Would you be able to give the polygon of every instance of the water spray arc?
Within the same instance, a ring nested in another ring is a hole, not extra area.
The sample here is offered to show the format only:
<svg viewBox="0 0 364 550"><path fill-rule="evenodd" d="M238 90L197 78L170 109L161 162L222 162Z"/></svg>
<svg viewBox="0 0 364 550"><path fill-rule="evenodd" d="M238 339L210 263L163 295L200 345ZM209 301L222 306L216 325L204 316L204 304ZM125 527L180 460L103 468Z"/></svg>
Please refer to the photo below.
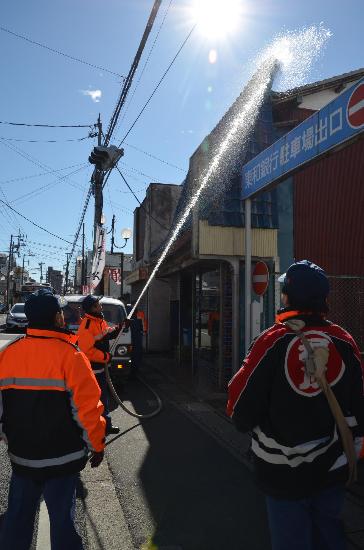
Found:
<svg viewBox="0 0 364 550"><path fill-rule="evenodd" d="M239 108L232 114L231 119L226 123L225 136L218 145L215 156L205 172L197 183L194 194L184 209L182 214L138 299L128 317L130 319L135 310L155 276L184 225L190 213L197 203L202 193L217 173L224 179L224 175L233 169L234 162L238 159L239 153L245 146L256 121L265 97L278 73L282 76L281 86L285 89L291 89L302 84L313 64L318 58L331 35L330 31L321 24L317 26L313 25L309 27L279 35L258 56L253 62L254 66L258 68L248 83L241 97Z"/></svg>
<svg viewBox="0 0 364 550"><path fill-rule="evenodd" d="M131 318L140 301L147 290L184 225L190 213L198 202L202 192L209 184L211 179L220 171L225 167L228 171L233 163L234 155L231 151L237 147L236 140L242 145L246 142L257 118L261 106L265 96L271 85L280 65L278 59L272 57L264 62L261 68L252 78L247 87L247 92L244 96L244 103L241 109L228 125L226 136L222 139L217 152L214 158L198 182L194 194L185 207L181 216L139 297L129 314L128 318ZM228 166L226 160L227 154L229 158Z"/></svg>
<svg viewBox="0 0 364 550"><path fill-rule="evenodd" d="M313 63L318 57L332 33L321 25L309 27L300 31L288 33L277 37L259 56L254 65L259 68L253 75L234 106L229 112L222 125L222 137L213 149L213 157L210 163L199 179L194 184L193 194L184 208L177 224L168 239L167 243L142 291L128 316L130 319L155 276L187 220L189 215L198 202L204 190L211 186L211 191L217 192L213 187L216 181L226 183L239 166L239 162L255 124L267 93L270 91L273 81L278 73L283 76L281 85L286 89L291 89L303 83ZM156 397L158 404L157 409L148 415L138 415L128 410L119 399L114 389L110 378L106 372L110 388L119 405L130 414L139 418L149 418L156 415L161 409L162 405L159 398L152 388L146 384ZM250 202L247 200L246 207L246 236L250 225ZM251 252L246 246L246 272L250 273ZM246 275L246 289L251 284ZM245 316L249 317L248 307ZM246 339L249 339L246 329Z"/></svg>

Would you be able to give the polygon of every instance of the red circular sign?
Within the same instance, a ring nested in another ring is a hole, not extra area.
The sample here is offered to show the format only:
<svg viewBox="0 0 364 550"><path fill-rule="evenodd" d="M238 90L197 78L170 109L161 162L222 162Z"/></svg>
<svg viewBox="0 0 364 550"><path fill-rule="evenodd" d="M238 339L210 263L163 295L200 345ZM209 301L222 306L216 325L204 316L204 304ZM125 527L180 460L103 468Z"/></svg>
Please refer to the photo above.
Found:
<svg viewBox="0 0 364 550"><path fill-rule="evenodd" d="M351 127L356 129L362 127L364 124L364 82L355 88L348 102L347 109L347 119L348 123Z"/></svg>
<svg viewBox="0 0 364 550"><path fill-rule="evenodd" d="M287 349L285 360L285 371L288 382L294 391L301 395L309 397L318 395L321 391L315 379L305 372L305 360L307 357L307 352L300 338L296 336L290 343ZM305 335L309 341L312 348L319 347L326 347L329 352L329 356L328 363L329 367L326 373L326 378L331 386L337 383L344 373L345 365L329 336L323 332L315 330L305 332Z"/></svg>
<svg viewBox="0 0 364 550"><path fill-rule="evenodd" d="M256 294L260 296L264 294L268 288L269 280L269 270L267 265L263 261L258 261L255 266L252 275L252 283L253 289Z"/></svg>

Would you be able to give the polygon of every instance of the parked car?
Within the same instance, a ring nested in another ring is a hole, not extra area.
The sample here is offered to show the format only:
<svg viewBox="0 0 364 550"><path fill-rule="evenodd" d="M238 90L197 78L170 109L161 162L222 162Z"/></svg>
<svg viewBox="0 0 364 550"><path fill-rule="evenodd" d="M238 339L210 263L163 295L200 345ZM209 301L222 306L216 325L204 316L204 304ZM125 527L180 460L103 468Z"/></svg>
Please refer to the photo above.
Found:
<svg viewBox="0 0 364 550"><path fill-rule="evenodd" d="M27 318L24 312L24 303L17 303L12 307L7 315L6 320L6 327L8 330L17 329L25 330L28 324Z"/></svg>
<svg viewBox="0 0 364 550"><path fill-rule="evenodd" d="M131 357L132 346L131 343L131 331L128 325L119 334L116 340L110 340L110 348L114 350L112 354L110 373L114 381L125 379L130 373L132 368ZM65 298L67 304L63 309L66 327L70 330L77 332L84 314L82 307L82 302L85 296L81 295L66 295ZM126 319L127 315L125 306L122 301L109 297L103 296L100 302L102 306L104 317L110 327L114 327L120 324Z"/></svg>

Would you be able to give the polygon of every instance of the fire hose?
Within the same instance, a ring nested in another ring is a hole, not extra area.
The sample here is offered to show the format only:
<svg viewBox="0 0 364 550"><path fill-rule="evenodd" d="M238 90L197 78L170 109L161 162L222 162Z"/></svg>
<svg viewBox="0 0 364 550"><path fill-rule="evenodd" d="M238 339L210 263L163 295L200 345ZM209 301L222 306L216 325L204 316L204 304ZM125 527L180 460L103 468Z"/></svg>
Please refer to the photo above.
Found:
<svg viewBox="0 0 364 550"><path fill-rule="evenodd" d="M142 414L136 413L130 410L121 400L113 384L109 371L108 365L105 365L104 369L105 371L106 379L111 393L113 397L120 407L128 414L133 417L141 419L148 419L153 417L160 413L163 407L162 400L156 392L143 378L138 375L137 377L140 382L153 394L157 402L157 408L153 411L146 414Z"/></svg>

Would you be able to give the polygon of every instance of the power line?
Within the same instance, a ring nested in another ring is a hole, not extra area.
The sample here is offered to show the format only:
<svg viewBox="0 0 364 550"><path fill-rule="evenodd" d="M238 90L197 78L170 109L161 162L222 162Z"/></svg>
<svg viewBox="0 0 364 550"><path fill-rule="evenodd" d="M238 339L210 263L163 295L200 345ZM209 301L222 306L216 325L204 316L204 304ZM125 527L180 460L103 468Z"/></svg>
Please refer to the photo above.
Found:
<svg viewBox="0 0 364 550"><path fill-rule="evenodd" d="M177 58L188 41L193 32L197 25L195 24L190 31L184 40L174 57L165 71L146 102L138 115L132 124L120 143L119 147L121 146L136 124L153 97L164 79L173 65Z"/></svg>
<svg viewBox="0 0 364 550"><path fill-rule="evenodd" d="M79 164L72 165L62 168L51 170L45 171L47 172L42 172L37 174L14 178L8 180L0 181L0 185L31 179L38 177L40 177L58 172L59 172L73 168L79 167L84 165L84 163L77 163Z"/></svg>
<svg viewBox="0 0 364 550"><path fill-rule="evenodd" d="M92 181L91 183L85 200L85 201L83 209L76 232L73 243L68 243L72 245L70 256L70 260L72 258L77 242L78 241L81 229L86 213L92 193L93 187Z"/></svg>
<svg viewBox="0 0 364 550"><path fill-rule="evenodd" d="M151 11L142 37L138 48L129 71L124 81L117 104L111 117L111 118L104 142L106 147L109 143L117 124L121 109L125 102L132 83L133 78L139 63L144 49L161 4L161 0L155 0Z"/></svg>
<svg viewBox="0 0 364 550"><path fill-rule="evenodd" d="M121 125L124 120L132 102L135 94L137 90L144 73L149 62L159 36L171 6L173 0L170 0L169 4L165 12L164 16L160 25L153 43L149 52L146 60L140 75L135 86L130 99L121 120L118 125L116 129Z"/></svg>
<svg viewBox="0 0 364 550"><path fill-rule="evenodd" d="M77 62L81 63L96 69L104 71L125 80L125 77L122 75L109 69L96 65L81 59L70 55L63 52L50 47L46 45L33 40L3 27L0 27L0 30L16 37L34 45L41 47L47 50Z"/></svg>
<svg viewBox="0 0 364 550"><path fill-rule="evenodd" d="M136 150L136 151L140 152L149 157L159 161L160 162L167 165L172 167L176 169L185 173L185 170L169 162L164 160L159 157L153 155L139 148L128 143L125 143L126 146Z"/></svg>
<svg viewBox="0 0 364 550"><path fill-rule="evenodd" d="M2 139L0 137L0 143L33 164L44 170L48 170L51 168L48 166L43 164L39 161L18 147L14 145L7 143ZM77 182L73 184L65 178L65 180L68 184L79 189L81 188ZM64 177L60 176L56 176L59 181L63 181ZM82 169L87 167L89 164L84 164ZM83 191L83 188L80 189Z"/></svg>
<svg viewBox="0 0 364 550"><path fill-rule="evenodd" d="M76 125L64 125L44 124L24 123L20 123L5 121L0 121L0 124L15 126L35 127L48 128L93 128L95 124L80 125L82 124Z"/></svg>
<svg viewBox="0 0 364 550"><path fill-rule="evenodd" d="M160 221L153 217L151 213L149 212L148 211L140 201L130 186L122 173L117 165L116 164L116 168L123 180L126 185L137 201L140 206L146 213L152 219L161 227L164 229L169 232L170 228L168 228L161 223Z"/></svg>
<svg viewBox="0 0 364 550"><path fill-rule="evenodd" d="M45 228L39 225L22 214L11 206L6 202L4 200L0 199L1 204L2 203L8 208L19 216L27 221L36 227L57 238L69 244L73 244L72 243L63 238L58 235L51 232Z"/></svg>
<svg viewBox="0 0 364 550"><path fill-rule="evenodd" d="M26 242L31 244L49 248L53 248L58 250L62 250L64 251L68 249L69 248L63 247L61 247L54 245L46 243L42 243L33 241L28 239L26 239Z"/></svg>
<svg viewBox="0 0 364 550"><path fill-rule="evenodd" d="M65 175L59 177L55 180L51 182L26 193L16 198L11 201L12 204L26 198L28 199L38 195L42 192L46 191L52 187L65 180L70 176L88 168L88 164L84 164L84 165L69 173ZM84 190L82 187L82 191Z"/></svg>
<svg viewBox="0 0 364 550"><path fill-rule="evenodd" d="M128 169L131 170L136 173L145 177L149 180L156 182L160 179L155 177L147 174L137 169L122 161L119 162Z"/></svg>
<svg viewBox="0 0 364 550"><path fill-rule="evenodd" d="M96 136L92 134L81 138L70 139L58 140L32 140L13 138L6 137L0 136L0 139L7 141L23 142L32 143L49 143L80 142L94 137Z"/></svg>

